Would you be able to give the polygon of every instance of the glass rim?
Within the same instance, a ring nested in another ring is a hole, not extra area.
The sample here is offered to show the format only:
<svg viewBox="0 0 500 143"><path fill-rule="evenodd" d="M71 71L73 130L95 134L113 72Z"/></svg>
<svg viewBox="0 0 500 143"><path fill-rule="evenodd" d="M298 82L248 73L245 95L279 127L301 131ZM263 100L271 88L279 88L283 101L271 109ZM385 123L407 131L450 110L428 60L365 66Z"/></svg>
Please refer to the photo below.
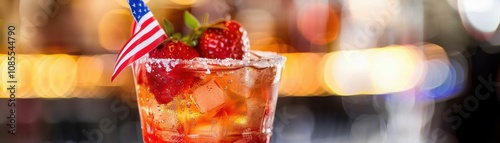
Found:
<svg viewBox="0 0 500 143"><path fill-rule="evenodd" d="M286 57L277 53L273 52L255 50L251 50L248 56L246 56L251 58L246 58L241 60L228 58L226 59L218 59L200 58L188 59L190 60L184 59L169 59L149 58L145 56L133 63L135 64L156 63L163 63L164 66L174 67L178 65L189 65L184 67L188 69L228 69L246 67L264 68L277 67L283 67L285 60L286 62Z"/></svg>

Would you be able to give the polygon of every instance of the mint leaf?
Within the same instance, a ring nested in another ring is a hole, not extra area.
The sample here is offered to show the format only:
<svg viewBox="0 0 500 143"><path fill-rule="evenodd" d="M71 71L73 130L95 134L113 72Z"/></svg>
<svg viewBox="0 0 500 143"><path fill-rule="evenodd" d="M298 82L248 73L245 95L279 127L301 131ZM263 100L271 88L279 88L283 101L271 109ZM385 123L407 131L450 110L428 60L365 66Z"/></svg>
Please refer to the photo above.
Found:
<svg viewBox="0 0 500 143"><path fill-rule="evenodd" d="M165 19L163 19L164 26L168 36L173 36L174 30L173 24L169 21Z"/></svg>
<svg viewBox="0 0 500 143"><path fill-rule="evenodd" d="M190 13L187 11L185 11L184 14L184 20L187 27L191 29L194 29L200 26L200 22Z"/></svg>

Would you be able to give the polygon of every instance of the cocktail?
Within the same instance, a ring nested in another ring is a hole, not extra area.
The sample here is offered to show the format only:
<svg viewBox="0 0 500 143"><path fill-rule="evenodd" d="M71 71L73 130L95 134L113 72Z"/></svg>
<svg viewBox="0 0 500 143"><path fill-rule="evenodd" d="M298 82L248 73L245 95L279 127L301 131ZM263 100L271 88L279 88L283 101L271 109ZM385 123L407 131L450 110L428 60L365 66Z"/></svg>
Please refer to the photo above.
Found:
<svg viewBox="0 0 500 143"><path fill-rule="evenodd" d="M237 21L224 20L209 24L200 24L193 15L186 12L184 17L188 27L192 29L191 33L185 36L174 32L172 24L165 20L165 27L168 38L145 56L133 63L133 70L136 86L143 138L146 143L225 143L266 143L270 141L281 71L285 58L275 53L249 50L249 42L246 31Z"/></svg>
<svg viewBox="0 0 500 143"><path fill-rule="evenodd" d="M264 143L269 142L277 98L281 69L284 61L284 57L271 53L263 52L253 52L251 58L241 60L229 59L221 60L215 59L197 58L189 60L169 59L158 59L144 58L134 64L134 73L136 81L143 137L145 142L155 143L160 142L184 142L207 143ZM162 92L162 89L157 89L156 80L171 80L178 83L169 87L181 90L178 95L169 99L158 99L155 92Z"/></svg>

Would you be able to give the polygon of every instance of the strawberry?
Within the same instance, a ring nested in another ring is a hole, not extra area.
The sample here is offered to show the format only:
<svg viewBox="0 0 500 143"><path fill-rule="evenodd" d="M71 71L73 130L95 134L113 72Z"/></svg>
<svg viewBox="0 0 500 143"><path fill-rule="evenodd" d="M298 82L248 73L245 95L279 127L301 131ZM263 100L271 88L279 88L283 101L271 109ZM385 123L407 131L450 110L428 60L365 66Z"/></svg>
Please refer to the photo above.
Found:
<svg viewBox="0 0 500 143"><path fill-rule="evenodd" d="M178 65L172 68L168 71L164 64L153 63L149 66L151 67L151 72L146 75L150 87L149 89L151 93L153 93L158 103L163 104L169 103L172 99L183 91L187 89L193 84L194 76L189 73L183 72L182 66ZM191 59L200 56L195 49L179 41L169 41L164 44L153 50L149 53L151 58L159 58L166 59L164 58L179 59Z"/></svg>
<svg viewBox="0 0 500 143"><path fill-rule="evenodd" d="M184 71L183 65L173 65L161 63L154 62L149 65L150 72L146 73L146 78L148 82L149 86L149 91L154 95L156 99L159 104L166 104L173 100L173 98L181 93L187 89L193 84L194 76L190 73ZM157 59L192 59L199 56L198 52L193 47L192 42L190 42L188 38L181 39L181 34L177 33L173 34L173 27L171 23L166 20L164 20L166 32L171 36L168 40L151 51L149 53L150 58Z"/></svg>
<svg viewBox="0 0 500 143"><path fill-rule="evenodd" d="M192 47L180 41L169 41L159 46L155 49L149 52L151 58L161 58L180 59L191 59L199 56L198 52Z"/></svg>
<svg viewBox="0 0 500 143"><path fill-rule="evenodd" d="M235 59L242 59L244 54L249 50L249 41L246 30L238 23L235 21L222 21L217 23L213 26L208 28L202 33L198 42L197 48L200 53L202 57L218 59L232 58Z"/></svg>
<svg viewBox="0 0 500 143"><path fill-rule="evenodd" d="M178 68L179 66L173 68L171 71L167 72L165 67L155 63L151 65L151 73L147 74L147 78L149 82L149 89L151 93L153 93L156 99L159 104L165 104L170 102L174 97L178 95L183 91L189 88L192 84L194 79L193 75L189 73L183 72L181 68Z"/></svg>

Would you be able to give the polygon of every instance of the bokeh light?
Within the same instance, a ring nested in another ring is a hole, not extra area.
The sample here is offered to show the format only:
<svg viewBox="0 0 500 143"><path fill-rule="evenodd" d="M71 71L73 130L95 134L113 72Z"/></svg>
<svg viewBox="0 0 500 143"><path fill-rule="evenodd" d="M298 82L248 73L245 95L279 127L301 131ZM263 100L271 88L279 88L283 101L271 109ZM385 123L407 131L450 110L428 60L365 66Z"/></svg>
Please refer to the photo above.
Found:
<svg viewBox="0 0 500 143"><path fill-rule="evenodd" d="M322 57L325 54L321 53L306 53L302 55L302 60L301 67L302 69L306 69L306 72L301 74L302 76L302 81L304 82L301 82L303 86L301 87L302 93L301 95L308 96L315 95L319 95L325 92L320 83L322 79L322 75L318 74L322 66L320 62L317 61L321 61Z"/></svg>
<svg viewBox="0 0 500 143"><path fill-rule="evenodd" d="M184 5L191 5L195 3L196 2L198 1L196 0L170 0L173 2L177 4Z"/></svg>
<svg viewBox="0 0 500 143"><path fill-rule="evenodd" d="M425 97L436 100L443 100L448 99L456 95L461 91L468 72L468 63L464 56L460 53L456 53L452 56L447 55L443 47L433 44L427 44L423 46L425 54L427 59L426 64L427 66L425 75L421 84L420 84L418 89L422 92Z"/></svg>
<svg viewBox="0 0 500 143"><path fill-rule="evenodd" d="M103 72L105 63L99 55L93 56L72 56L65 54L41 55L27 55L19 54L17 57L16 77L17 83L16 88L17 86L16 98L104 98L109 96L110 89L101 88L101 86L119 86L126 89L125 91L130 92L134 85L132 81L127 84L112 85L108 83L107 84L100 85L101 80L110 80L108 79L103 79ZM7 55L0 55L0 68L7 68ZM6 83L8 79L2 77L7 77L5 70L1 70L0 75L2 75L0 82ZM6 93L7 84L1 84L0 87L2 87L1 91ZM121 78L122 82L130 79L124 78L126 79ZM4 99L8 97L0 97Z"/></svg>
<svg viewBox="0 0 500 143"><path fill-rule="evenodd" d="M348 0L346 6L346 7L350 14L354 19L354 20L365 21L373 20L373 14L377 12L384 11L382 10L387 9L390 4L390 3L394 3L398 1L394 0L374 0L370 1L358 0Z"/></svg>
<svg viewBox="0 0 500 143"><path fill-rule="evenodd" d="M403 46L399 47L387 47L383 50L374 50L372 57L372 62L370 67L371 71L370 73L371 79L375 86L376 93L385 93L389 92L400 91L412 88L419 82L424 69L422 62L423 60L417 50L416 51L414 47Z"/></svg>
<svg viewBox="0 0 500 143"><path fill-rule="evenodd" d="M248 36L250 41L251 49L259 49L267 51L275 51L279 50L279 45L271 45L274 43L280 44L280 40L274 36L277 34L273 31L276 31L275 18L268 12L263 10L251 9L248 10L243 10L237 13L235 19L241 23L247 31ZM258 24L252 24L254 23L260 23Z"/></svg>
<svg viewBox="0 0 500 143"><path fill-rule="evenodd" d="M8 83L6 82L10 79L4 77L8 77L8 72L6 72L8 67L7 60L7 55L1 55L0 58L0 77L1 75L0 80L1 78L0 82L4 83ZM0 91L3 93L7 93L8 84L0 84L0 89L1 87ZM4 97L2 96L0 96L0 97ZM5 98L7 98L6 96Z"/></svg>
<svg viewBox="0 0 500 143"><path fill-rule="evenodd" d="M324 74L324 80L330 93L341 95L346 95L358 93L357 92L358 89L362 89L366 91L370 88L369 78L365 71L368 71L369 61L368 57L370 57L366 51L343 51L341 52L336 52L329 54L325 62L323 76Z"/></svg>
<svg viewBox="0 0 500 143"><path fill-rule="evenodd" d="M23 55L19 55L21 56L18 56L17 66L16 77L18 90L17 91L17 97L22 98L28 98L32 96L32 91L31 82L32 76L31 72L33 71L34 64L36 60L33 56Z"/></svg>
<svg viewBox="0 0 500 143"><path fill-rule="evenodd" d="M479 32L486 37L486 41L491 37L492 33L496 31L500 25L500 1L496 0L484 0L479 2L472 0L458 0L458 8L462 21L466 27L476 29L473 31L469 30L469 32L478 39L484 40L484 38L478 36L474 31Z"/></svg>
<svg viewBox="0 0 500 143"><path fill-rule="evenodd" d="M459 0L458 2L459 6L459 10L466 15L462 15L473 27L482 32L492 32L496 30L500 24L500 9L497 8L500 7L500 1L496 0L484 0L480 2L479 2L472 0Z"/></svg>
<svg viewBox="0 0 500 143"><path fill-rule="evenodd" d="M294 54L284 54L284 55L287 59L287 61L285 63L283 68L281 80L279 88L279 93L283 95L292 95L296 92L297 86L298 86L294 80L297 77L294 77L296 70L297 70L296 67L298 60L298 55Z"/></svg>
<svg viewBox="0 0 500 143"><path fill-rule="evenodd" d="M48 83L48 87L53 90L54 95L48 97L56 96L54 97L62 97L72 92L72 91L75 87L77 71L76 61L75 61L74 57L67 55L54 55L55 59L54 60L51 64L50 67L45 67L46 70L48 70Z"/></svg>
<svg viewBox="0 0 500 143"><path fill-rule="evenodd" d="M78 68L77 85L82 86L92 86L98 83L101 78L103 69L104 69L104 63L101 59L96 56L82 56L78 58L77 63Z"/></svg>
<svg viewBox="0 0 500 143"><path fill-rule="evenodd" d="M323 53L288 53L283 55L288 58L283 69L282 76L279 91L280 95L291 96L311 96L320 95L326 92L322 85L323 75L319 74L322 67L321 61L325 54Z"/></svg>
<svg viewBox="0 0 500 143"><path fill-rule="evenodd" d="M438 45L434 44L427 44L423 46L423 51L425 55L427 61L426 62L426 72L424 77L423 82L420 86L421 90L427 91L435 88L440 86L449 78L450 70L450 63L448 59L448 56L442 47Z"/></svg>
<svg viewBox="0 0 500 143"><path fill-rule="evenodd" d="M129 8L130 7L128 3L128 0L115 0L119 5L124 7ZM144 3L149 4L147 3L151 0L143 0Z"/></svg>
<svg viewBox="0 0 500 143"><path fill-rule="evenodd" d="M390 42L383 34L389 27L393 26L391 33L403 32L401 30L407 30L414 29L420 31L421 25L416 26L400 23L402 17L401 12L402 6L399 0L375 0L371 1L355 0L347 0L342 7L346 10L342 11L341 27L339 37L339 46L331 46L330 50L351 50L366 49L394 44L394 41ZM418 31L413 32L412 30L412 36L420 35Z"/></svg>
<svg viewBox="0 0 500 143"><path fill-rule="evenodd" d="M103 15L99 22L98 29L98 36L100 45L104 48L111 51L119 51L129 38L131 34L132 20L133 22L130 12L124 9L119 9L115 10L112 10Z"/></svg>
<svg viewBox="0 0 500 143"><path fill-rule="evenodd" d="M340 21L339 17L333 8L327 5L320 3L317 4L310 4L301 9L298 14L297 23L298 28L302 35L310 42L314 44L320 45L324 45L329 43L336 39L339 32L340 26Z"/></svg>
<svg viewBox="0 0 500 143"><path fill-rule="evenodd" d="M340 95L371 94L379 94L402 91L415 87L420 81L424 69L423 62L424 60L421 53L413 47L409 46L391 46L382 48L362 50L341 51L333 54L329 54L324 66L324 80L327 86L332 93Z"/></svg>
<svg viewBox="0 0 500 143"><path fill-rule="evenodd" d="M450 73L449 66L449 64L445 62L440 59L437 59L433 60L427 61L427 71L422 88L425 89L431 89L439 86L443 84L447 78Z"/></svg>
<svg viewBox="0 0 500 143"><path fill-rule="evenodd" d="M269 51L279 53L286 53L290 47L285 42L280 39L276 37L268 37L270 38L266 38L255 40L252 42L251 43L251 47L250 45L251 50ZM252 35L258 36L258 33L256 33Z"/></svg>
<svg viewBox="0 0 500 143"><path fill-rule="evenodd" d="M55 94L52 90L52 89L47 87L47 83L52 79L49 79L49 70L48 70L51 66L53 62L57 57L48 55L39 55L37 56L37 60L35 63L33 75L32 82L32 86L38 98L50 98L50 96L54 96Z"/></svg>

